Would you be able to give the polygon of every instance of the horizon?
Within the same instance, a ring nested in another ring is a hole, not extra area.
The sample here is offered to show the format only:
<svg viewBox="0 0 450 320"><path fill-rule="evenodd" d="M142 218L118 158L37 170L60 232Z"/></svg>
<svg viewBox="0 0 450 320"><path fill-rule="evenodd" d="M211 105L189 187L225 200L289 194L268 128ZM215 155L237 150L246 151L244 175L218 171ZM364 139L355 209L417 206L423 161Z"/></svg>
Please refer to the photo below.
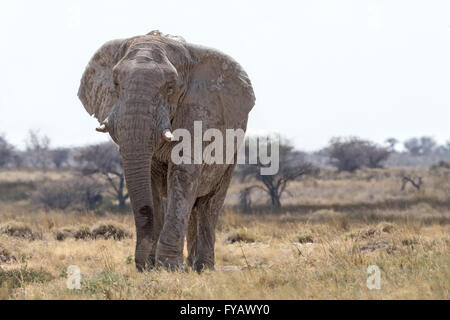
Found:
<svg viewBox="0 0 450 320"><path fill-rule="evenodd" d="M313 155L314 154L322 151L329 147L332 139L337 138L345 140L352 139L356 139L373 143L378 146L383 147L394 153L409 153L409 151L405 148L404 143L409 140L415 138L419 139L422 138L431 138L436 144L433 150L439 150L436 148L443 147L447 149L450 144L450 139L442 143L429 136L423 136L411 137L403 141L397 140L393 148L391 146L387 141L381 143L368 139L364 139L357 136L350 136L332 137L328 143L320 148L308 150L299 148L292 140L287 138L284 136L279 136L275 133L278 138L277 140L280 145L282 144L292 146L294 150ZM51 138L41 133L40 130L36 130L30 129L27 133L26 137L21 145L17 145L11 142L5 135L0 132L0 137L5 138L6 142L12 145L14 149L20 152L27 152L27 144L29 141L29 136L32 131L42 143L44 138L49 140L48 146L49 150L53 150L61 148L64 149L76 149L109 142L115 144L118 148L118 146L111 138L108 133L103 135L107 138L102 141L98 141L76 145L53 145ZM244 136L245 139L260 139L273 138L274 134L269 133L259 134L254 134L246 132ZM183 145L183 140L179 143Z"/></svg>

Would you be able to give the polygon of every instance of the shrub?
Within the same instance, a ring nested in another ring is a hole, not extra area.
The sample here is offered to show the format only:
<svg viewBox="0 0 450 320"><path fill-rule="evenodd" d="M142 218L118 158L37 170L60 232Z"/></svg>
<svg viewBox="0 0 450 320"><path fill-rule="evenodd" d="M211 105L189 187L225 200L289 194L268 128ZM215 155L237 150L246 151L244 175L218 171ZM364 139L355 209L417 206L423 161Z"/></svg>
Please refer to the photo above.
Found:
<svg viewBox="0 0 450 320"><path fill-rule="evenodd" d="M239 242L252 243L256 241L256 236L250 233L249 233L247 229L243 228L244 229L238 229L233 232L227 237L225 241L228 242L232 243Z"/></svg>
<svg viewBox="0 0 450 320"><path fill-rule="evenodd" d="M74 238L75 236L75 231L69 228L65 228L58 230L55 232L55 236L56 240L61 241L65 240L67 238Z"/></svg>
<svg viewBox="0 0 450 320"><path fill-rule="evenodd" d="M68 238L73 238L78 240L103 239L108 239L121 240L126 238L130 238L133 236L128 232L127 232L125 227L117 223L105 222L100 222L89 228L88 226L82 225L76 229L70 228L63 228L55 232L56 239L60 241L64 240Z"/></svg>
<svg viewBox="0 0 450 320"><path fill-rule="evenodd" d="M44 185L34 192L32 196L32 201L38 208L42 208L46 210L55 209L64 210L68 209L81 210L92 210L98 207L101 203L103 199L102 196L104 189L103 185L88 178L75 178L70 180L50 182Z"/></svg>
<svg viewBox="0 0 450 320"><path fill-rule="evenodd" d="M439 162L435 164L430 167L432 170L436 170L441 168L446 169L450 169L450 162L442 160L440 161Z"/></svg>
<svg viewBox="0 0 450 320"><path fill-rule="evenodd" d="M112 193L116 198L118 202L118 209L121 211L125 211L126 207L126 202L129 197L126 186L122 161L118 147L113 141L89 146L80 149L75 157L75 160L81 168L81 173L86 176L97 179L101 176L103 176L113 189Z"/></svg>
<svg viewBox="0 0 450 320"><path fill-rule="evenodd" d="M294 242L302 244L309 243L313 243L314 241L313 235L311 233L307 232L301 232L303 233L299 233L294 236Z"/></svg>
<svg viewBox="0 0 450 320"><path fill-rule="evenodd" d="M50 150L50 156L51 160L56 168L60 168L68 161L70 152L70 149L66 148L55 148L57 149Z"/></svg>
<svg viewBox="0 0 450 320"><path fill-rule="evenodd" d="M19 201L22 200L29 199L31 193L36 189L36 184L32 181L4 181L0 183L0 201L9 202Z"/></svg>
<svg viewBox="0 0 450 320"><path fill-rule="evenodd" d="M9 236L15 237L24 238L31 240L38 238L38 235L32 231L32 229L27 225L26 224L14 221L11 221L0 225L0 234L5 234Z"/></svg>
<svg viewBox="0 0 450 320"><path fill-rule="evenodd" d="M3 248L0 244L0 263L3 263L8 262L12 260L16 260L16 258L5 248Z"/></svg>
<svg viewBox="0 0 450 320"><path fill-rule="evenodd" d="M87 226L82 226L77 230L76 230L74 234L74 238L78 240L79 239L85 240L93 238L90 230Z"/></svg>
<svg viewBox="0 0 450 320"><path fill-rule="evenodd" d="M243 211L249 211L251 207L250 195L252 188L258 188L264 191L270 198L272 206L276 208L281 208L281 198L289 184L295 180L299 180L305 176L309 175L314 176L320 172L319 168L306 160L306 154L302 152L295 150L289 141L281 141L279 147L278 172L271 175L266 175L262 173L262 169L269 166L259 156L255 164L247 164L241 165L238 169L237 175L240 176L241 182L256 180L261 183L249 187L243 190L240 196L240 206ZM248 138L245 145L247 155L250 151L250 141Z"/></svg>
<svg viewBox="0 0 450 320"><path fill-rule="evenodd" d="M12 159L14 152L14 147L6 141L6 139L2 136L0 136L0 167L6 166L8 163L12 161Z"/></svg>
<svg viewBox="0 0 450 320"><path fill-rule="evenodd" d="M130 238L131 236L125 229L125 228L117 224L109 223L99 223L95 225L94 225L91 231L92 237L95 239L99 238L108 239L112 238L116 240L121 240L125 238Z"/></svg>
<svg viewBox="0 0 450 320"><path fill-rule="evenodd" d="M341 138L333 138L330 143L330 145L326 150L326 152L330 158L330 163L336 167L340 171L344 171L353 172L363 167L374 168L382 168L382 162L386 160L390 155L390 151L386 148L378 146L372 142L353 137L345 139Z"/></svg>
<svg viewBox="0 0 450 320"><path fill-rule="evenodd" d="M414 156L427 155L431 154L435 149L437 144L435 140L431 137L422 137L418 138L412 138L404 142L404 146L410 154Z"/></svg>
<svg viewBox="0 0 450 320"><path fill-rule="evenodd" d="M5 270L0 270L0 287L5 287L13 289L21 287L25 284L30 283L44 283L50 281L54 278L51 274L41 269L38 270L25 267L19 269Z"/></svg>

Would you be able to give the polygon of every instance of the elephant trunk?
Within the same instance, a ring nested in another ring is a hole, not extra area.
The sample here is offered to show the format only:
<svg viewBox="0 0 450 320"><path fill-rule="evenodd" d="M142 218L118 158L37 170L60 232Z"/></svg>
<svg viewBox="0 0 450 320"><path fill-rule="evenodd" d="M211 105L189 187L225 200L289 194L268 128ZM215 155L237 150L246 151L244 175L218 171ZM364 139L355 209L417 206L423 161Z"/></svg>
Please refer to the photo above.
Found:
<svg viewBox="0 0 450 320"><path fill-rule="evenodd" d="M137 240L136 245L135 258L136 266L140 271L152 266L153 262L150 258L150 252L152 251L153 241L154 220L151 185L151 162L153 151L152 135L149 135L149 130L139 125L144 123L137 123L134 120L132 124L127 124L121 122L119 128L119 138L120 152L122 156L125 178L135 219Z"/></svg>
<svg viewBox="0 0 450 320"><path fill-rule="evenodd" d="M136 265L139 270L144 270L151 266L154 262L150 260L149 254L152 250L153 241L152 237L154 224L153 208L151 190L151 153L142 153L131 156L123 154L123 163L126 182L135 219L136 231L136 244L135 259Z"/></svg>
<svg viewBox="0 0 450 320"><path fill-rule="evenodd" d="M154 262L151 253L155 251L156 241L154 231L154 207L152 201L151 174L151 161L153 153L156 149L162 139L170 141L174 138L170 130L170 122L167 108L160 106L154 106L150 105L150 110L153 108L157 113L151 116L147 113L143 112L142 105L130 105L120 109L111 128L117 137L122 157L126 182L135 218L137 240L136 245L135 259L136 265L139 270L143 270L153 266Z"/></svg>
<svg viewBox="0 0 450 320"><path fill-rule="evenodd" d="M127 186L134 213L145 211L144 207L152 207L151 188L151 181L150 177L151 169L151 154L141 153L143 154L135 155L133 157L123 156L123 164Z"/></svg>

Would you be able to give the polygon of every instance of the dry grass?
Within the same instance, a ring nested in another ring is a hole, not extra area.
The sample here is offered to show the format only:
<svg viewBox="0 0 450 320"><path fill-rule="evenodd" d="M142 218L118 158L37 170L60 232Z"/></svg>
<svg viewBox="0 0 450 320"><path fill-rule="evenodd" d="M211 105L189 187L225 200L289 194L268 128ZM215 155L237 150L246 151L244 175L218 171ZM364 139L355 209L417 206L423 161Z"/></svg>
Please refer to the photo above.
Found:
<svg viewBox="0 0 450 320"><path fill-rule="evenodd" d="M360 170L355 173L339 172L329 169L322 169L318 178L307 178L291 183L288 189L290 193L285 193L282 199L282 203L287 206L295 206L300 203L326 206L348 204L374 204L386 202L402 201L407 202L418 198L439 200L444 201L450 199L450 169L441 168L432 170L424 168L412 169L392 168L390 169L368 169ZM424 182L422 190L418 191L408 184L404 191L401 190L403 174L422 177ZM227 199L228 205L236 205L239 201L239 191L251 185L251 183L236 183L230 187ZM267 197L262 190L255 189L252 193L252 203L256 205L266 205Z"/></svg>
<svg viewBox="0 0 450 320"><path fill-rule="evenodd" d="M419 203L406 210L378 209L368 212L322 209L299 213L294 211L277 214L241 214L229 209L225 210L218 227L216 245L216 271L207 271L200 275L192 271L171 273L160 270L143 273L135 271L133 255L135 242L134 222L131 215L106 214L100 217L90 212L50 212L32 211L26 201L0 202L0 225L4 226L20 226L30 231L34 238L18 236L7 232L0 233L0 298L7 299L337 299L450 299L450 226L447 222L450 212L449 208L436 208L426 203ZM67 290L67 268L71 265L78 265L82 274L81 290ZM381 270L381 290L369 290L366 286L368 265L377 265ZM342 186L351 184L350 178L343 178ZM231 197L238 186L232 186ZM366 186L365 192L372 190Z"/></svg>
<svg viewBox="0 0 450 320"><path fill-rule="evenodd" d="M137 273L133 261L134 238L77 240L70 237L58 242L51 230L44 230L42 239L31 241L27 239L1 235L0 244L8 255L22 257L1 261L0 278L6 279L10 275L14 280L3 281L3 298L12 299L227 299L315 299L319 298L332 299L406 299L429 298L448 299L450 283L450 227L446 225L424 225L419 222L399 225L388 223L366 224L352 223L345 229L334 221L309 222L283 217L241 216L228 211L223 220L241 220L247 227L234 227L223 222L222 230L217 233L216 251L217 271L200 274L191 271L174 273L159 271ZM382 272L382 290L372 291L366 288L366 268L373 264L379 266ZM66 286L66 270L69 265L78 265L82 273L82 290L69 290ZM123 217L109 216L101 218L128 226L126 231L133 234L132 217L127 217L128 223L124 224ZM78 216L65 215L67 225L73 227L78 225ZM18 283L14 278L25 270L31 270L24 281ZM229 240L231 235L240 235L240 239ZM95 226L95 217L89 216L89 218Z"/></svg>

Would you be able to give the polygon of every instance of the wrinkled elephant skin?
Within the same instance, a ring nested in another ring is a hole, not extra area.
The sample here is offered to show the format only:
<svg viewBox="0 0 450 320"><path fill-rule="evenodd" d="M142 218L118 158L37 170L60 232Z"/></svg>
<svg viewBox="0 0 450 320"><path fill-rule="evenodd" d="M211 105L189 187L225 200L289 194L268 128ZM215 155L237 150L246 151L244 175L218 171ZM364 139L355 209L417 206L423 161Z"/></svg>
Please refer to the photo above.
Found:
<svg viewBox="0 0 450 320"><path fill-rule="evenodd" d="M95 116L100 122L97 132L108 132L113 140L119 145L124 167L125 175L135 219L137 238L135 256L136 267L140 270L161 266L171 270L183 268L183 254L184 240L186 236L188 252L187 264L199 272L206 268L214 269L215 226L234 170L235 164L175 164L171 159L171 150L177 143L170 141L174 130L183 128L193 132L194 121L202 121L203 129L216 128L225 135L225 129L246 129L248 114L254 105L255 99L250 80L239 64L230 57L214 49L190 44L179 38L153 31L146 35L110 41L104 44L91 59L82 77L78 95L88 113ZM163 209L163 198L167 198L167 209Z"/></svg>

